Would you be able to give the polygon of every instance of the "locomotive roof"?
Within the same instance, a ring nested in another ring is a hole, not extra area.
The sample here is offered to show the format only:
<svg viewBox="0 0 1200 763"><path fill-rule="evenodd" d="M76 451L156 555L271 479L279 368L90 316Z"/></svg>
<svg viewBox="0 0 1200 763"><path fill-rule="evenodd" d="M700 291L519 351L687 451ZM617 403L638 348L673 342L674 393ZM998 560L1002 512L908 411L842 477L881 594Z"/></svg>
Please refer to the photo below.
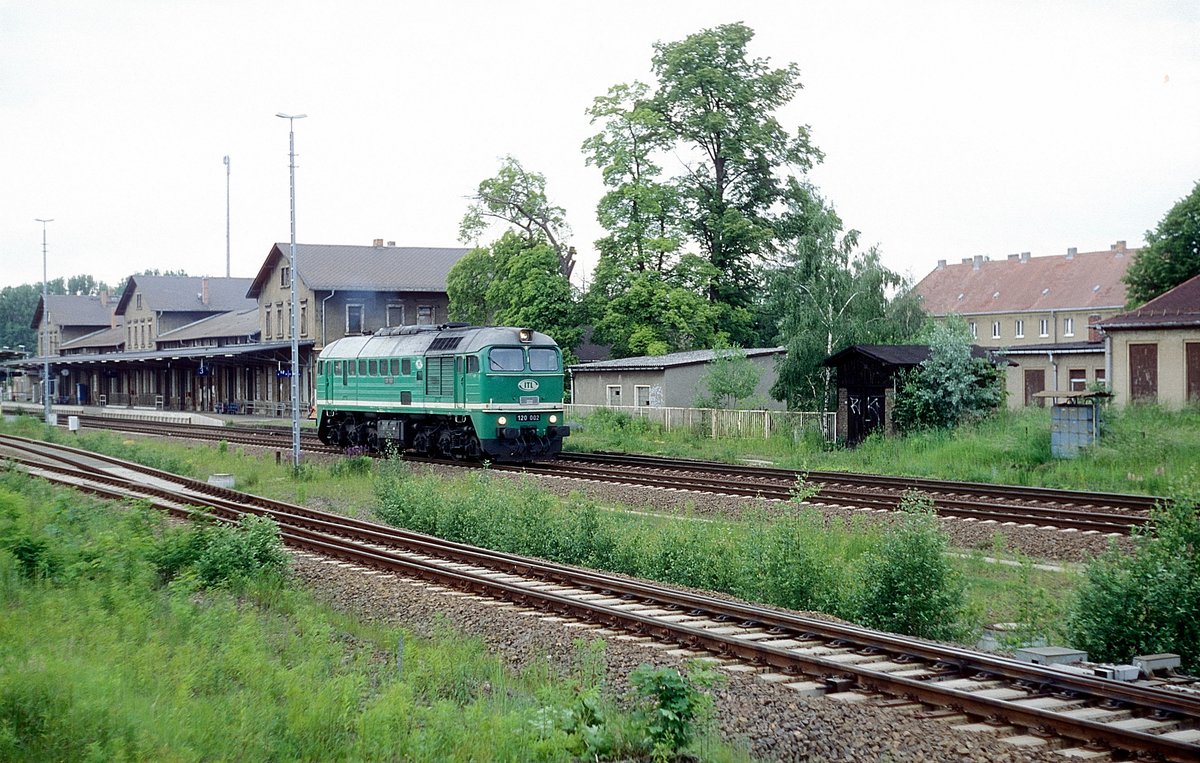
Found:
<svg viewBox="0 0 1200 763"><path fill-rule="evenodd" d="M521 343L518 336L519 329L510 327L430 326L405 326L391 329L382 329L374 335L347 337L330 342L320 353L320 359L405 356L473 353L492 345L525 345L538 347L557 346L551 336L533 331L531 342Z"/></svg>

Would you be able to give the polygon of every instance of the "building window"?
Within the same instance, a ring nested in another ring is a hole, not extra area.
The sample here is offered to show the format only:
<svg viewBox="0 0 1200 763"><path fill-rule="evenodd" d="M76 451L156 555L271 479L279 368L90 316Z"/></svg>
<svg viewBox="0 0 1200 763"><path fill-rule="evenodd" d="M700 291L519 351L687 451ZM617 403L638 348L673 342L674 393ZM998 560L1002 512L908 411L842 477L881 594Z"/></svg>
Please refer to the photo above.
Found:
<svg viewBox="0 0 1200 763"><path fill-rule="evenodd" d="M622 402L621 397L621 385L606 385L606 393L607 405L612 406L620 406Z"/></svg>
<svg viewBox="0 0 1200 763"><path fill-rule="evenodd" d="M386 310L386 324L388 327L404 325L404 306L399 304L388 304Z"/></svg>
<svg viewBox="0 0 1200 763"><path fill-rule="evenodd" d="M978 338L978 333L977 324L973 321L969 323L970 334L973 339Z"/></svg>
<svg viewBox="0 0 1200 763"><path fill-rule="evenodd" d="M992 339L999 339L1001 336L1001 325L999 321L994 321L992 325Z"/></svg>
<svg viewBox="0 0 1200 763"><path fill-rule="evenodd" d="M1015 322L1015 329L1014 334L1015 338L1024 338L1024 321L1021 319L1017 319Z"/></svg>
<svg viewBox="0 0 1200 763"><path fill-rule="evenodd" d="M1039 336L1044 338L1049 336L1048 327L1050 322L1046 319L1040 319Z"/></svg>
<svg viewBox="0 0 1200 763"><path fill-rule="evenodd" d="M434 310L432 306L426 305L418 306L418 312L417 321L418 325L432 325L434 322Z"/></svg>
<svg viewBox="0 0 1200 763"><path fill-rule="evenodd" d="M1064 330L1063 335L1066 337L1070 337L1074 336L1074 319L1069 317L1063 319L1063 328Z"/></svg>
<svg viewBox="0 0 1200 763"><path fill-rule="evenodd" d="M1094 375L1095 381L1097 385L1106 385L1106 368L1097 368Z"/></svg>
<svg viewBox="0 0 1200 763"><path fill-rule="evenodd" d="M346 335L362 334L364 329L363 320L363 305L359 304L347 304L346 309Z"/></svg>
<svg viewBox="0 0 1200 763"><path fill-rule="evenodd" d="M281 302L276 304L276 335L281 338L285 337L283 324L284 318L283 306Z"/></svg>
<svg viewBox="0 0 1200 763"><path fill-rule="evenodd" d="M264 338L268 339L272 337L272 312L270 306L265 307L265 320L264 324L265 328L264 333L265 334Z"/></svg>
<svg viewBox="0 0 1200 763"><path fill-rule="evenodd" d="M1069 391L1083 391L1087 388L1086 369L1069 369L1068 373Z"/></svg>
<svg viewBox="0 0 1200 763"><path fill-rule="evenodd" d="M300 326L299 331L301 336L308 336L308 304L307 300L302 300L300 303L300 315L299 313Z"/></svg>
<svg viewBox="0 0 1200 763"><path fill-rule="evenodd" d="M290 288L290 267L285 266L280 269L280 286Z"/></svg>
<svg viewBox="0 0 1200 763"><path fill-rule="evenodd" d="M139 293L135 296L136 308L138 310L143 310L143 295Z"/></svg>
<svg viewBox="0 0 1200 763"><path fill-rule="evenodd" d="M635 405L640 406L650 406L650 391L651 389L649 385L634 385L635 399Z"/></svg>

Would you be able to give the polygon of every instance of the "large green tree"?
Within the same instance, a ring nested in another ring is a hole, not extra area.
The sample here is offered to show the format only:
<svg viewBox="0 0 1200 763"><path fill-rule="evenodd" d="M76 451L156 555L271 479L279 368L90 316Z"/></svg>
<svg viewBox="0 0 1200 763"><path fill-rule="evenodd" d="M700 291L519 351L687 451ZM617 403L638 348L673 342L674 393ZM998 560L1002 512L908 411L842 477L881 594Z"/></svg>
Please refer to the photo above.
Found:
<svg viewBox="0 0 1200 763"><path fill-rule="evenodd" d="M779 217L776 230L782 251L779 265L768 272L767 312L776 320L779 341L789 352L780 364L773 395L788 402L789 407L828 410L835 404L832 370L822 364L832 353L852 344L902 342L918 333L926 317L901 276L883 266L876 248L858 251L858 231L844 231L840 217L813 189L794 180L789 183L787 211Z"/></svg>
<svg viewBox="0 0 1200 763"><path fill-rule="evenodd" d="M739 22L697 32L680 41L655 44L652 62L654 85L617 85L596 101L589 112L604 130L583 145L589 161L601 168L608 191L597 212L609 235L597 243L602 253L630 272L659 271L665 278L679 261L671 256L677 249L694 248L711 266L698 289L713 308L693 318L712 322L689 333L695 336L729 335L731 341L750 346L769 339L774 329L759 319L763 256L773 252L776 218L791 174L804 172L823 157L810 141L807 126L787 131L773 115L802 88L796 64L774 69L767 59L751 57L747 49L754 32ZM668 160L683 168L675 177L663 180L661 166Z"/></svg>
<svg viewBox="0 0 1200 763"><path fill-rule="evenodd" d="M773 69L768 59L750 57L747 46L755 34L746 24L732 23L701 31L677 42L656 44L651 66L659 84L650 103L671 133L670 149L684 162L685 170L674 181L684 205L683 228L717 270L707 289L710 300L733 310L751 310L761 287L757 267L760 256L773 250L773 210L784 196L783 178L792 173L805 171L824 157L811 143L807 125L790 132L774 116L802 87L796 63ZM734 341L760 341L747 326Z"/></svg>
<svg viewBox="0 0 1200 763"><path fill-rule="evenodd" d="M963 421L981 418L998 410L1004 403L1004 371L990 360L973 356L970 332L962 319L952 316L945 321L931 323L926 334L930 350L929 357L902 377L894 411L894 419L900 430L909 431L925 428L951 428Z"/></svg>
<svg viewBox="0 0 1200 763"><path fill-rule="evenodd" d="M1123 279L1128 287L1127 296L1130 307L1144 303L1200 273L1200 182L1197 182L1191 193L1173 206L1159 223L1156 229L1146 233L1147 244L1130 265Z"/></svg>
<svg viewBox="0 0 1200 763"><path fill-rule="evenodd" d="M546 192L546 180L543 174L525 169L512 155L504 157L498 174L480 181L471 204L460 225L460 240L477 243L492 221L500 221L520 231L529 242L541 240L549 245L558 259L558 271L569 280L575 264L575 250L564 241L570 234L564 209L551 203Z"/></svg>
<svg viewBox="0 0 1200 763"><path fill-rule="evenodd" d="M527 238L513 231L507 231L491 246L474 248L451 269L447 281L451 319L465 321L477 325L502 325L532 328L552 336L561 346L570 363L573 358L573 349L581 338L579 311L570 284L558 271L559 258L553 248L542 240Z"/></svg>

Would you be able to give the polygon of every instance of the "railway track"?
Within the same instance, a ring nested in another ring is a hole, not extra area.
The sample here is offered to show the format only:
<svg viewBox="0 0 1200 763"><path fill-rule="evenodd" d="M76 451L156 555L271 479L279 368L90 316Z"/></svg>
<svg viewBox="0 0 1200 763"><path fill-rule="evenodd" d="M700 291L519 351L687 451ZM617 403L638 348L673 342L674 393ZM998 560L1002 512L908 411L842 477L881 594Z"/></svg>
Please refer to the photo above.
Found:
<svg viewBox="0 0 1200 763"><path fill-rule="evenodd" d="M1083 753L1145 754L1172 761L1200 760L1200 686L1190 679L1163 677L1130 683L1038 665L673 589L668 587L471 547L364 521L247 495L116 459L35 441L0 435L0 456L41 477L111 498L139 497L179 516L191 516L199 506L221 520L235 521L246 513L264 514L278 521L284 541L294 549L408 577L415 577L492 599L676 645L709 656L730 670L757 671L762 678L808 694L859 692L919 704L962 725L985 722L1015 740L1051 743Z"/></svg>
<svg viewBox="0 0 1200 763"><path fill-rule="evenodd" d="M650 456L606 453L562 453L556 461L518 465L492 464L492 469L628 485L703 492L786 501L795 499L800 491L815 490L815 494L804 499L810 503L885 511L897 511L907 491L919 491L931 497L935 509L941 516L1105 534L1125 534L1147 523L1150 509L1163 499L1153 496L1087 492L1035 487L998 485L824 471L802 471ZM287 449L291 447L290 428L210 427L140 423L101 417L86 417L81 420L86 427L270 448ZM338 455L344 451L321 444L312 432L301 433L301 449L313 454ZM452 462L458 465L475 466L464 462Z"/></svg>

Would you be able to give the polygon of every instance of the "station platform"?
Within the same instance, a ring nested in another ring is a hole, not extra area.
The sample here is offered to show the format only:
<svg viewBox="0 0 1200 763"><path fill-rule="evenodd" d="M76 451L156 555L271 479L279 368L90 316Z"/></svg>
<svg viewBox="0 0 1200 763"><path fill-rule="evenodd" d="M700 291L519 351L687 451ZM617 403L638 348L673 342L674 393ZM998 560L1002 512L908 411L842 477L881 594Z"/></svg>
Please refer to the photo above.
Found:
<svg viewBox="0 0 1200 763"><path fill-rule="evenodd" d="M51 412L57 415L60 423L64 423L68 416L80 416L99 417L156 423L187 424L218 427L227 425L235 420L242 423L250 423L257 420L252 417L240 416L230 416L207 413L174 411L129 407L63 405L51 405ZM31 415L41 417L45 407L36 403L0 401L0 413ZM279 419L264 419L278 424Z"/></svg>

